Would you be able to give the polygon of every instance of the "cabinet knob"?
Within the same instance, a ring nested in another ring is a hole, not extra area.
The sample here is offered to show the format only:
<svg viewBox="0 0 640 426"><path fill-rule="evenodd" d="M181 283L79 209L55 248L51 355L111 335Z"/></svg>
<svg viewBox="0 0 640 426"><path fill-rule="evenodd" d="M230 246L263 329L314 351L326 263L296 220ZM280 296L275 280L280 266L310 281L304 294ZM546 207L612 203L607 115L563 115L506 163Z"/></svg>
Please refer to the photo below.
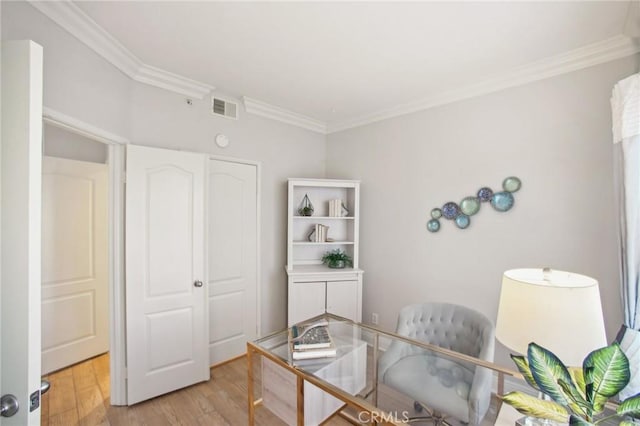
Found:
<svg viewBox="0 0 640 426"><path fill-rule="evenodd" d="M197 280L194 282L194 286L199 288L203 286L203 282L199 280Z"/></svg>

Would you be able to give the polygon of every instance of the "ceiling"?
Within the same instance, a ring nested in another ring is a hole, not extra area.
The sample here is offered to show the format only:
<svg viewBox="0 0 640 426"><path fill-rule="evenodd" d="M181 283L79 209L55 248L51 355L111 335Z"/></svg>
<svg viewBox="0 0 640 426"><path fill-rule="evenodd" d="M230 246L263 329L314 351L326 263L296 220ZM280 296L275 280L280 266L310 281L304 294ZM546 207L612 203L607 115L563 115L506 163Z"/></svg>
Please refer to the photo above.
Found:
<svg viewBox="0 0 640 426"><path fill-rule="evenodd" d="M231 96L245 96L307 116L336 129L378 116L404 105L431 105L422 100L445 98L450 94L523 68L622 35L631 1L505 2L222 2L86 1L74 3L145 64L208 84Z"/></svg>

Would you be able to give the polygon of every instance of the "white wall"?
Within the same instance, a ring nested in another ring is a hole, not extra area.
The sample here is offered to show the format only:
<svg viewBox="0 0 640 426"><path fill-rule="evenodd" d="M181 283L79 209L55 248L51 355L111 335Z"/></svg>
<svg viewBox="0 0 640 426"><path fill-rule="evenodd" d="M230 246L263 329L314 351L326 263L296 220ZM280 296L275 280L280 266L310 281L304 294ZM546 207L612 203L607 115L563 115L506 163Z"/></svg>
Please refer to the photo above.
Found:
<svg viewBox="0 0 640 426"><path fill-rule="evenodd" d="M637 70L637 59L628 58L520 87L329 135L327 151L327 176L362 179L361 222L361 267L365 270L363 319L369 320L373 311L379 313L381 327L394 330L398 310L404 305L421 301L442 301L459 303L479 310L495 321L503 270L521 267L551 267L596 277L600 283L608 337L613 338L622 320L617 262L616 221L614 205L610 107L609 100L613 83ZM485 203L466 230L458 230L452 222L442 219L439 233L429 233L425 227L431 209L476 193L484 185L499 190L503 178L512 175L521 177L523 188L515 194L515 206L510 212L498 213ZM501 346L496 357L500 363L512 366Z"/></svg>
<svg viewBox="0 0 640 426"><path fill-rule="evenodd" d="M134 82L27 3L23 2L2 2L2 39L32 39L44 47L45 87L44 102L46 106L112 133L128 138L135 144L210 153L260 162L262 171L261 232L262 329L263 333L283 328L286 324L286 277L284 269L286 257L286 177L323 177L325 172L325 136L247 114L241 109L240 121L235 121L211 116L208 112L208 101L194 101L193 107L187 107L184 97L160 89ZM214 138L217 133L225 133L230 139L230 146L223 150L214 145Z"/></svg>
<svg viewBox="0 0 640 426"><path fill-rule="evenodd" d="M127 137L129 132L129 115L128 104L132 81L110 64L34 8L26 2L2 2L2 40L30 39L43 46L44 50L44 105L83 121L121 136Z"/></svg>
<svg viewBox="0 0 640 426"><path fill-rule="evenodd" d="M43 125L43 137L44 155L75 160L106 164L108 155L107 149L107 145L70 132L60 128L47 124Z"/></svg>

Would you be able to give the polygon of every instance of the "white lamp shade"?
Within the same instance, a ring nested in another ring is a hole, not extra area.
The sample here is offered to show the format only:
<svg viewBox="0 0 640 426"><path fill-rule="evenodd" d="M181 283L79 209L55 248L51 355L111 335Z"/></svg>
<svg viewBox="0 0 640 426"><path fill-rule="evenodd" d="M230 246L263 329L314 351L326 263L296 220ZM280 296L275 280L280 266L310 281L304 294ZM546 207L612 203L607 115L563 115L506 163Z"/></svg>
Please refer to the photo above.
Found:
<svg viewBox="0 0 640 426"><path fill-rule="evenodd" d="M508 348L522 354L526 354L529 342L534 342L556 354L567 366L581 366L584 358L592 351L607 345L598 284L595 279L582 275L562 271L537 269L515 269L504 272L496 326L496 338Z"/></svg>

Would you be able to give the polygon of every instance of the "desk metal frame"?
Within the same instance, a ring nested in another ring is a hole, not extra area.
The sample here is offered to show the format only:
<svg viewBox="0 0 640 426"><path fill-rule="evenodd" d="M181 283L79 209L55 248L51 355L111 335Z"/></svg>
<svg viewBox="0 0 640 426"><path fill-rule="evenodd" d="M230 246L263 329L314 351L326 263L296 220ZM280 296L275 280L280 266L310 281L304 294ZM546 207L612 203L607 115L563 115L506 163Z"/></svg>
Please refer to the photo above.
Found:
<svg viewBox="0 0 640 426"><path fill-rule="evenodd" d="M362 398L352 395L329 383L291 365L287 362L260 346L258 342L269 339L287 330L282 330L259 339L255 342L247 342L248 384L248 400L249 426L255 425L255 408L262 403L262 398L254 400L254 374L253 367L254 356L262 356L296 375L297 397L297 426L304 426L304 382L307 381L348 405L360 411L367 412L371 419L386 419L381 424L400 425L405 424L388 419L388 414ZM445 355L461 361L465 361L492 370L498 374L498 382L497 393L501 396L504 392L504 377L508 376L523 379L522 375L518 372L501 367L493 363L437 346L412 339L379 329L365 324L357 323L345 318L328 313L309 319L310 322L322 319L344 322L372 333L374 337L373 348L373 373L374 395L373 399L377 402L377 373L378 343L380 335L388 338L402 341L425 349L429 351Z"/></svg>

